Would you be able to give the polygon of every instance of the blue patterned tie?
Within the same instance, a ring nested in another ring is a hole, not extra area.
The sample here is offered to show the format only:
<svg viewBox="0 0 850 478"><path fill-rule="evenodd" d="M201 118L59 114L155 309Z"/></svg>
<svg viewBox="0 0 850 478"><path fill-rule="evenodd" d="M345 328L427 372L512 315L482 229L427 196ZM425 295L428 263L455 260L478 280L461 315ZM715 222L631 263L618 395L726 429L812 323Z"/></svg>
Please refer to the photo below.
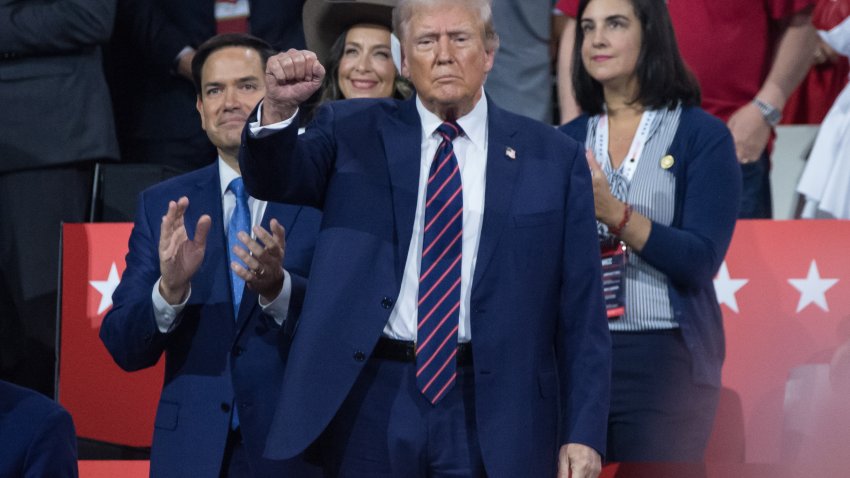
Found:
<svg viewBox="0 0 850 478"><path fill-rule="evenodd" d="M248 204L248 196L241 177L237 177L231 181L227 189L235 195L235 207L229 221L227 230L228 248L231 261L235 261L244 267L246 266L233 251L234 246L238 245L244 247L238 237L238 233L242 231L250 234L250 210ZM234 310L234 318L238 317L238 313L244 288L244 281L230 268L233 304Z"/></svg>
<svg viewBox="0 0 850 478"><path fill-rule="evenodd" d="M250 211L248 204L248 196L241 177L237 177L231 181L227 189L235 194L235 207L228 223L227 233L229 256L231 261L235 261L244 267L247 267L233 251L235 244L244 247L238 237L238 233L242 231L249 233L251 224ZM234 313L234 320L238 319L238 313L244 289L244 280L236 274L233 270L229 268L231 276L231 282ZM234 406L231 418L231 428L234 430L239 427L239 420L236 409Z"/></svg>
<svg viewBox="0 0 850 478"><path fill-rule="evenodd" d="M419 389L432 404L436 404L452 387L456 378L456 360L459 317L461 270L463 205L462 184L458 163L453 151L452 141L463 131L455 122L445 122L436 129L442 139L430 169L427 187L422 252L420 267L418 315L417 362L417 384Z"/></svg>

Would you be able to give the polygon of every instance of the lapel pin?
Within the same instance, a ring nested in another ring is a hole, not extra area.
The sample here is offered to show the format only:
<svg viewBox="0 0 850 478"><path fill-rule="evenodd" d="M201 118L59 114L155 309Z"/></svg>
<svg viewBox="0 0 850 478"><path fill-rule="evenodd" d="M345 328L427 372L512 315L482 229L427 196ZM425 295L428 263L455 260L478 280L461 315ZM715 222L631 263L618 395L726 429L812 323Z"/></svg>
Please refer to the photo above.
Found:
<svg viewBox="0 0 850 478"><path fill-rule="evenodd" d="M672 167L675 161L672 155L666 155L660 159L660 166L664 169L668 169Z"/></svg>
<svg viewBox="0 0 850 478"><path fill-rule="evenodd" d="M513 148L509 147L506 147L505 154L506 156L512 160L516 160L516 152Z"/></svg>

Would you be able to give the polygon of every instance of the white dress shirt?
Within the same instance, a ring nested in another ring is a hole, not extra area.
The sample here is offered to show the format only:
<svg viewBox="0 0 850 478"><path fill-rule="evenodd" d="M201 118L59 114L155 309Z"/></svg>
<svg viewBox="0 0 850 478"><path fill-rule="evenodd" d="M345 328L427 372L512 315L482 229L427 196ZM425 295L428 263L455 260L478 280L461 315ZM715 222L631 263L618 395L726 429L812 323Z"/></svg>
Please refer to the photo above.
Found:
<svg viewBox="0 0 850 478"><path fill-rule="evenodd" d="M458 342L467 342L471 340L471 330L469 316L471 286L480 239L484 206L487 153L487 103L483 93L471 112L456 121L465 133L453 141L453 149L458 162L461 176L463 200L463 228ZM432 162L442 139L435 131L443 121L425 108L417 96L416 103L422 126L422 135L418 197L410 244L404 269L400 292L384 331L385 336L398 340L417 341L417 329L419 280L427 187L427 180Z"/></svg>
<svg viewBox="0 0 850 478"><path fill-rule="evenodd" d="M184 301L176 305L170 305L161 295L159 291L160 279L154 284L152 295L155 318L160 332L167 333L174 330L179 323L179 315L187 303L191 293L191 286ZM220 181L220 190L222 199L223 221L225 236L227 226L235 208L236 202L235 194L227 189L232 180L239 177L239 173L227 164L220 156L218 162ZM288 272L284 270L284 285L279 295L272 301L266 304L260 296L259 302L264 311L272 316L279 326L285 321L287 315L291 293L291 281ZM252 227L260 224L266 209L267 203L249 196L248 203L251 214Z"/></svg>

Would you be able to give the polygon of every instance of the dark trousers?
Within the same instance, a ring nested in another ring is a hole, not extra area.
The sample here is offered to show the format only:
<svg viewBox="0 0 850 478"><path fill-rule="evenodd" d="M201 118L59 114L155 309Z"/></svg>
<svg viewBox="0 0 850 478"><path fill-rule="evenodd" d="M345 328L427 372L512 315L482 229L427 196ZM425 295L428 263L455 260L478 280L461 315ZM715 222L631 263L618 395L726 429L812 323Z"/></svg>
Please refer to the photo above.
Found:
<svg viewBox="0 0 850 478"><path fill-rule="evenodd" d="M253 476L250 466L250 461L242 437L241 432L238 430L231 430L228 435L221 469L220 478L249 478Z"/></svg>
<svg viewBox="0 0 850 478"><path fill-rule="evenodd" d="M424 478L429 477L485 477L475 422L473 368L471 364L458 368L458 376L454 387L436 405L432 405L421 395L416 385L416 363L374 358L370 358L341 408L321 438L320 444L326 468L326 476L375 478L380 477Z"/></svg>
<svg viewBox="0 0 850 478"><path fill-rule="evenodd" d="M0 378L35 389L49 396L53 396L56 329L58 273L60 260L59 242L61 222L81 222L85 219L91 192L92 168L88 162L77 165L0 173Z"/></svg>
<svg viewBox="0 0 850 478"><path fill-rule="evenodd" d="M678 330L634 333L612 333L613 355L612 394L608 427L607 460L614 462L698 462L702 460L712 427L719 397L719 388L694 383L692 379L690 354Z"/></svg>
<svg viewBox="0 0 850 478"><path fill-rule="evenodd" d="M740 208L738 217L742 219L772 219L772 197L769 177L770 167L769 155L766 150L757 161L741 165L743 185Z"/></svg>

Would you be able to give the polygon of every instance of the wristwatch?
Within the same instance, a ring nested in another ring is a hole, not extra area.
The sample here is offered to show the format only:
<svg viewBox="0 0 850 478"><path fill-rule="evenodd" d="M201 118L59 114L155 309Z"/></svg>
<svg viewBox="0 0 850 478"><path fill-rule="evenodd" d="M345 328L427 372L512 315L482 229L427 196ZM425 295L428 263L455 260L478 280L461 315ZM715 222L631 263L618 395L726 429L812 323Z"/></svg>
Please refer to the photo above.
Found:
<svg viewBox="0 0 850 478"><path fill-rule="evenodd" d="M757 98L752 101L758 108L767 123L772 127L776 127L780 121L782 116L780 111L775 107Z"/></svg>

